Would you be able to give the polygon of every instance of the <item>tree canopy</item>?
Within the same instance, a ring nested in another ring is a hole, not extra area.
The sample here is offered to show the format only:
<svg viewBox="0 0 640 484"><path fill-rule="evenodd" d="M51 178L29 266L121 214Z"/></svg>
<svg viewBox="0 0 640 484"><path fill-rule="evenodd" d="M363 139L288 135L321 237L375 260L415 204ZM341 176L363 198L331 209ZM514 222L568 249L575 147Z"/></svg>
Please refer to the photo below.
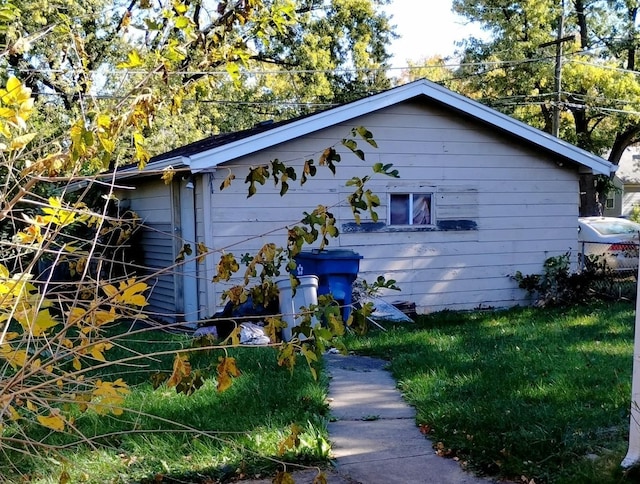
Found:
<svg viewBox="0 0 640 484"><path fill-rule="evenodd" d="M112 110L126 96L151 96L153 109L144 108L150 121L140 134L150 139L156 153L216 132L243 129L265 119L278 119L306 113L328 103L343 102L390 85L384 71L389 57L386 48L394 34L388 18L378 8L389 0L247 0L212 2L206 1L90 0L50 2L43 0L27 0L5 7L0 13L10 20L0 34L0 44L5 46L6 54L0 58L0 70L15 76L31 89L43 118L43 128L53 139L62 133L79 114L94 110ZM183 113L178 124L174 115L178 109Z"/></svg>
<svg viewBox="0 0 640 484"><path fill-rule="evenodd" d="M559 136L584 149L608 158L612 163L617 163L626 147L640 140L640 83L635 69L640 43L637 21L638 2L587 0L560 1L554 0L527 0L514 2L453 0L453 9L471 21L478 22L490 34L489 39L470 38L464 42L462 65L455 76L464 87L457 89L473 93L485 103L541 129L551 132L555 108L559 110ZM580 191L585 192L581 206L586 213L595 211L594 179L585 179ZM598 191L606 190L608 183L600 183ZM557 69L561 72L560 83L556 78Z"/></svg>

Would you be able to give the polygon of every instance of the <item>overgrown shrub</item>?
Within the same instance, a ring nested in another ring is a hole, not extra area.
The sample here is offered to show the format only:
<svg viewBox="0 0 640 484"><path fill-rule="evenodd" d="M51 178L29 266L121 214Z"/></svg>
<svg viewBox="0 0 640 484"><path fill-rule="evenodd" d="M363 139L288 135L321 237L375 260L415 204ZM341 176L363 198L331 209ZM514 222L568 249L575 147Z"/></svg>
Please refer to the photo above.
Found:
<svg viewBox="0 0 640 484"><path fill-rule="evenodd" d="M545 260L542 274L536 274L524 275L519 271L513 276L520 288L525 289L534 299L537 307L568 305L588 301L603 294L595 289L598 285L602 286L602 282L611 276L611 271L602 263L595 258L580 271L572 273L571 268L570 252L557 256L551 257Z"/></svg>

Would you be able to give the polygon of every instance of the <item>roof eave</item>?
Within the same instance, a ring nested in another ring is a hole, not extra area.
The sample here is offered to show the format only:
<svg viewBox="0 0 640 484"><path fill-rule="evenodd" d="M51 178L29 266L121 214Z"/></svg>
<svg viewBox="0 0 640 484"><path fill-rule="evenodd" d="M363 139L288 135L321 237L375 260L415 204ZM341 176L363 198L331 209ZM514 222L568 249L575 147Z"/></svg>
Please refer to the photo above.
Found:
<svg viewBox="0 0 640 484"><path fill-rule="evenodd" d="M416 85L408 84L403 86L319 113L256 135L208 150L190 155L191 161L191 167L194 172L203 171L226 161L232 160L320 130L392 105L406 100L420 93L408 95L407 91L411 92L416 90Z"/></svg>
<svg viewBox="0 0 640 484"><path fill-rule="evenodd" d="M190 168L190 158L183 156L176 156L178 157L173 157L154 162L148 163L143 169L139 169L137 166L133 166L117 170L116 175L116 179L120 180L129 178L150 176L157 174L170 167L177 169L186 168Z"/></svg>
<svg viewBox="0 0 640 484"><path fill-rule="evenodd" d="M317 131L416 97L424 96L444 106L517 137L558 157L585 167L597 174L609 175L616 170L611 163L584 150L475 101L429 81L422 80L411 83L301 119L297 121L198 153L190 154L190 166L193 172L205 171L221 163L236 159Z"/></svg>

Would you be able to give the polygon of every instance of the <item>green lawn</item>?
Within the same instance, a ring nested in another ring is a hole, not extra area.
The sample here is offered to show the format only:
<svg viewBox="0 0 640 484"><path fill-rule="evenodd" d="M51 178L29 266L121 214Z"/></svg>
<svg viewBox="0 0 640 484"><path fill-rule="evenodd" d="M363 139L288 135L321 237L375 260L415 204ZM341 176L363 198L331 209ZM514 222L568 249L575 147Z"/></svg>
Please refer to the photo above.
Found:
<svg viewBox="0 0 640 484"><path fill-rule="evenodd" d="M619 465L626 452L629 418L633 345L634 307L631 303L611 303L573 309L516 309L502 312L442 313L420 317L417 323L388 328L388 332L375 331L363 338L348 337L347 344L355 352L389 359L389 367L406 397L416 408L418 421L447 456L456 456L480 472L520 480L523 476L536 482L571 483L635 482L622 476Z"/></svg>
<svg viewBox="0 0 640 484"><path fill-rule="evenodd" d="M358 353L385 358L406 398L417 407L418 422L444 455L455 456L477 471L522 482L523 476L538 483L616 483L637 482L622 475L619 465L626 452L630 402L633 343L634 307L630 302L566 309L517 308L509 311L460 313L446 312L420 317L418 323L389 326L386 332L376 330L363 337L346 336L347 346ZM57 483L65 471L73 482L157 482L199 482L239 475L271 475L282 460L307 464L328 464L326 376L315 382L303 361L293 373L277 366L276 352L268 348L241 348L233 351L242 373L227 392L217 393L214 378L207 378L203 387L189 397L162 386L154 391L149 381L156 368L171 368L172 354L104 369L104 378L126 378L133 390L126 403L130 410L119 417L99 416L90 412L78 414L75 425L93 444L72 445L77 438L58 434L46 435L41 428L25 428L33 438L57 447L37 458L12 451L5 442L0 457L3 478L11 483L26 475L32 482ZM187 337L155 331L119 339L119 357L127 357L137 352L160 352L187 347L190 343ZM302 429L299 448L279 456L279 448L294 423ZM216 365L220 351L194 359L194 366ZM11 436L7 428L2 437Z"/></svg>
<svg viewBox="0 0 640 484"><path fill-rule="evenodd" d="M146 483L211 482L239 475L270 475L283 466L279 462L292 462L306 465L327 464L328 449L326 424L329 410L326 401L327 378L314 381L305 363L301 361L293 373L277 365L277 352L271 348L240 348L229 350L229 355L235 357L242 373L227 392L218 393L214 377L207 378L203 387L190 396L176 393L175 389L162 386L154 391L149 378L159 369L171 369L173 357L170 351L191 346L190 338L159 331L151 331L117 339L117 349L110 350L110 358L127 358L137 353L169 352L165 355L146 358L100 370L104 380L123 378L132 386L126 401L126 411L120 416L100 416L90 411L77 415L75 426L92 444L78 443L77 435L48 433L41 427L30 427L23 422L23 428L34 439L53 447L36 458L31 451L28 456L12 450L11 429L5 430L0 455L0 482L60 483L61 476L68 475L69 483ZM280 445L290 434L295 423L301 430L299 447L280 454ZM192 357L193 367L215 366L223 351L217 350L209 354ZM116 335L121 328L115 328L111 333Z"/></svg>

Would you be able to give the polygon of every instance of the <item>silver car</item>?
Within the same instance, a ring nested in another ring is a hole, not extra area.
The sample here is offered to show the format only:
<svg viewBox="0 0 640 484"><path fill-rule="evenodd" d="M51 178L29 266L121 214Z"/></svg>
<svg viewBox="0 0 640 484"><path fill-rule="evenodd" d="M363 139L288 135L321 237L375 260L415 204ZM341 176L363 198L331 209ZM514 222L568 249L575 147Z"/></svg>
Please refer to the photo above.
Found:
<svg viewBox="0 0 640 484"><path fill-rule="evenodd" d="M578 222L578 240L580 244L580 259L585 261L585 264L594 263L596 268L606 263L606 268L617 273L637 274L639 258L640 224L623 218L607 217L579 217Z"/></svg>

